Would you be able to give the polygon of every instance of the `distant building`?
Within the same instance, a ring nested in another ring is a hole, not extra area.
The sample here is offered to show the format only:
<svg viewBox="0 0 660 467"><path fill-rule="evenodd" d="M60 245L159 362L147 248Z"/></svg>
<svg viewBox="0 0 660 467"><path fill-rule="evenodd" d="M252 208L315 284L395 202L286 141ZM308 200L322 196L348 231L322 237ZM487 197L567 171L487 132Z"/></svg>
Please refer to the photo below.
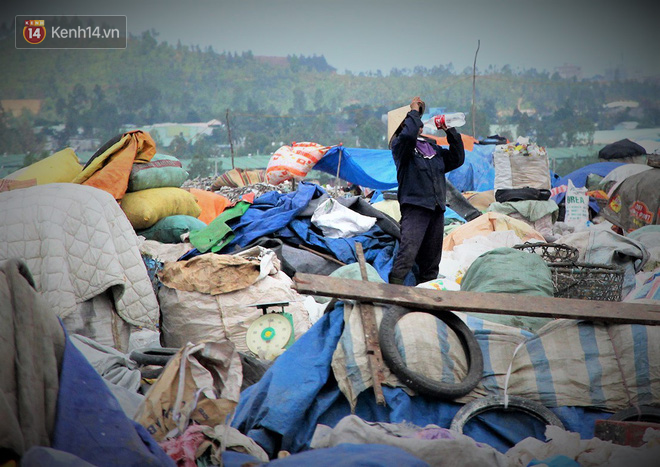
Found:
<svg viewBox="0 0 660 467"><path fill-rule="evenodd" d="M0 103L5 112L11 113L15 117L19 117L23 112L28 111L36 116L40 111L43 101L39 99L9 99L7 100L1 100Z"/></svg>
<svg viewBox="0 0 660 467"><path fill-rule="evenodd" d="M265 63L274 66L280 66L285 67L289 65L289 61L287 57L265 56L254 56L255 60L261 63Z"/></svg>
<svg viewBox="0 0 660 467"><path fill-rule="evenodd" d="M570 79L574 78L578 80L582 78L582 71L581 66L568 64L564 64L563 66L555 67L555 72L557 72L561 78L566 79Z"/></svg>
<svg viewBox="0 0 660 467"><path fill-rule="evenodd" d="M193 142L202 135L211 136L214 129L224 127L224 124L218 120L214 119L204 123L159 123L151 125L147 125L140 128L140 129L149 133L154 137L165 147L169 147L174 138L180 135L189 143Z"/></svg>

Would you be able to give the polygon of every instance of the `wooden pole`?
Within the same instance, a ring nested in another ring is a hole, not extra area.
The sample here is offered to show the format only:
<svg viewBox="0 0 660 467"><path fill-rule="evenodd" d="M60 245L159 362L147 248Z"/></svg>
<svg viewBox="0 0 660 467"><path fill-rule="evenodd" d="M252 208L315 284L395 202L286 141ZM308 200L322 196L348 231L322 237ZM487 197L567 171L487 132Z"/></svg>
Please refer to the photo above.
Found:
<svg viewBox="0 0 660 467"><path fill-rule="evenodd" d="M472 108L471 112L472 114L472 137L476 138L475 120L476 102L476 66L477 56L480 46L480 40L478 40L478 44L477 49L475 53L473 69L473 87Z"/></svg>
<svg viewBox="0 0 660 467"><path fill-rule="evenodd" d="M573 319L612 323L633 323L649 325L660 325L660 305L605 301L557 298L538 296L531 297L524 295L505 293L495 293L442 291L370 282L366 284L361 281L301 273L297 273L294 278L294 287L299 293L334 297L374 303L394 304L409 308L471 312L538 317Z"/></svg>
<svg viewBox="0 0 660 467"><path fill-rule="evenodd" d="M236 168L235 167L234 160L234 151L233 144L230 127L229 114L229 109L227 109L226 112L226 122L231 153L231 161L232 169Z"/></svg>
<svg viewBox="0 0 660 467"><path fill-rule="evenodd" d="M366 352L369 364L376 401L378 405L386 405L382 389L382 384L385 380L382 355L379 343L378 327L376 321L375 311L372 303L366 302L359 302L360 313L364 335ZM368 282L368 278L365 259L361 242L356 242L356 251L361 273L362 281Z"/></svg>
<svg viewBox="0 0 660 467"><path fill-rule="evenodd" d="M335 188L336 190L339 186L339 180L340 180L339 176L340 172L341 162L343 151L343 147L340 146L339 151L338 162L338 166L336 175Z"/></svg>

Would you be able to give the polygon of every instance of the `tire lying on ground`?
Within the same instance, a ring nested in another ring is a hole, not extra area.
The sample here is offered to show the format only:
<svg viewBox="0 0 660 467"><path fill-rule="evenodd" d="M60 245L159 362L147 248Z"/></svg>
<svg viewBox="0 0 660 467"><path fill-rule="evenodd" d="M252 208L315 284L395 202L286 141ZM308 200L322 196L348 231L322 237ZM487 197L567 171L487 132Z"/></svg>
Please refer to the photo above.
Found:
<svg viewBox="0 0 660 467"><path fill-rule="evenodd" d="M474 400L465 405L457 412L452 421L450 427L451 430L463 433L464 426L473 418L485 412L497 410L522 412L535 418L546 425L552 425L560 427L564 430L564 425L558 417L546 407L539 403L525 398L514 396L509 396L508 407L504 408L504 396L494 396Z"/></svg>
<svg viewBox="0 0 660 467"><path fill-rule="evenodd" d="M452 312L444 310L414 310L392 305L383 307L383 317L380 325L379 338L383 358L389 368L399 379L405 385L421 394L444 399L455 399L465 395L477 386L482 377L483 369L483 357L481 350L473 333L461 319ZM466 355L468 366L468 372L465 378L457 383L447 383L434 380L411 370L407 367L396 345L395 338L395 326L400 319L407 314L413 312L428 313L446 323L456 334Z"/></svg>
<svg viewBox="0 0 660 467"><path fill-rule="evenodd" d="M152 348L143 348L134 350L130 355L130 358L141 366L154 365L165 366L173 356L178 352L179 348L163 348L156 347Z"/></svg>

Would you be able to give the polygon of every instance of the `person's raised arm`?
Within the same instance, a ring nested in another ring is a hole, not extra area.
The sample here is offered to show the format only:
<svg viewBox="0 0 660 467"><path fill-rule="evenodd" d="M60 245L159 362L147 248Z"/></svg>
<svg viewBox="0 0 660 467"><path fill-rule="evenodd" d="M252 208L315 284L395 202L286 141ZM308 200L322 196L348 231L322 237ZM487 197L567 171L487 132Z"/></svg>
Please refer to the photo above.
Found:
<svg viewBox="0 0 660 467"><path fill-rule="evenodd" d="M457 168L463 165L465 158L464 145L461 136L455 128L446 129L447 140L449 144L449 151L444 153L445 168L445 172L448 172Z"/></svg>

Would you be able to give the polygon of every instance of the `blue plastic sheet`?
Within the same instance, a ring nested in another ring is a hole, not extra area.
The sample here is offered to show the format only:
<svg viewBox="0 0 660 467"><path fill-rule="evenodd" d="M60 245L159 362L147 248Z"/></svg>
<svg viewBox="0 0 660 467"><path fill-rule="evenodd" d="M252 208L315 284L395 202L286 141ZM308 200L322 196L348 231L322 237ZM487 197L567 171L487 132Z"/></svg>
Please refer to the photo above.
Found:
<svg viewBox="0 0 660 467"><path fill-rule="evenodd" d="M281 449L294 453L308 449L315 427L319 423L333 427L344 417L351 414L349 403L338 388L331 369L331 358L343 329L343 307L340 302L332 312L325 315L287 351L279 357L259 382L243 391L232 425L259 443L271 457ZM386 408L376 404L372 390L364 391L359 395L355 414L366 421L400 423L406 421L422 427L432 423L447 429L461 404L417 396L411 397L401 389L384 386L383 391L387 404ZM543 439L544 429L540 423L522 414L512 413L504 415L496 411L478 416L465 426L465 433L477 440L504 452L525 437L532 436ZM562 407L553 410L569 431L578 432L584 438L592 438L595 419L610 417L601 411L572 407Z"/></svg>
<svg viewBox="0 0 660 467"><path fill-rule="evenodd" d="M351 148L336 146L329 150L319 162L314 166L314 170L319 170L336 176L339 167L339 178L354 184L375 189L387 190L398 187L396 168L390 150Z"/></svg>
<svg viewBox="0 0 660 467"><path fill-rule="evenodd" d="M231 251L235 245L245 247L255 240L263 236L274 233L289 224L300 212L306 208L310 201L323 195L325 191L318 185L302 182L296 191L284 194L272 191L260 196L242 217L235 223L229 223L233 230L235 235L234 239L224 248L223 252Z"/></svg>
<svg viewBox="0 0 660 467"><path fill-rule="evenodd" d="M361 148L348 148L341 146L331 148L322 159L313 168L336 176L338 167L340 178L354 184L374 189L385 190L393 189L397 187L396 167L390 150L365 149ZM460 191L481 191L492 190L494 186L494 176L493 157L494 145L474 145L473 151L465 151L465 162L462 166L447 174L447 179Z"/></svg>
<svg viewBox="0 0 660 467"><path fill-rule="evenodd" d="M57 405L57 413L52 446L54 449L70 453L96 466L175 466L175 464L143 427L127 417L101 377L70 340L67 335L61 371Z"/></svg>
<svg viewBox="0 0 660 467"><path fill-rule="evenodd" d="M460 192L473 191L481 192L495 189L494 188L495 171L493 163L493 154L495 147L494 145L474 145L472 151L465 151L465 161L463 165L447 174L447 178Z"/></svg>

